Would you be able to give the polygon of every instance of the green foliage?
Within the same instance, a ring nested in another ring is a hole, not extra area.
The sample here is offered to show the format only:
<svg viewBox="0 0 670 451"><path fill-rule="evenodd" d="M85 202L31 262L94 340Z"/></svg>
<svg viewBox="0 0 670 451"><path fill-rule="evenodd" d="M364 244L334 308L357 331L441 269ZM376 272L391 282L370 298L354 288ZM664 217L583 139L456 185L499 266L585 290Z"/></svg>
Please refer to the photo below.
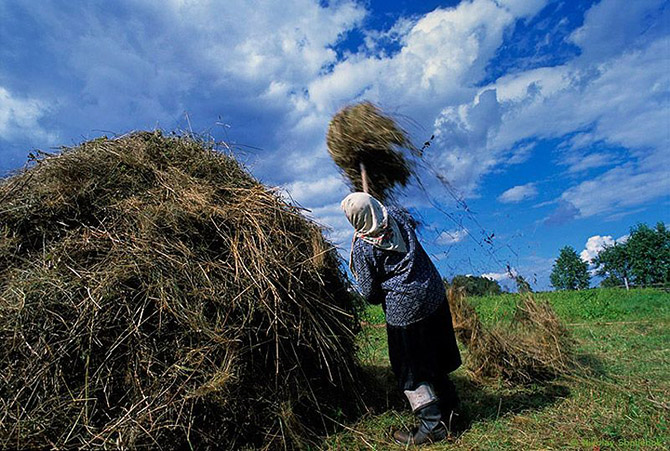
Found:
<svg viewBox="0 0 670 451"><path fill-rule="evenodd" d="M612 275L610 275L601 281L600 286L602 288L613 288L618 287L621 285L620 280L616 277Z"/></svg>
<svg viewBox="0 0 670 451"><path fill-rule="evenodd" d="M645 224L639 224L631 230L630 236L625 245L628 253L635 284L641 286L648 286L654 284L670 282L670 231L665 227L664 223L659 222L654 230Z"/></svg>
<svg viewBox="0 0 670 451"><path fill-rule="evenodd" d="M616 243L603 249L593 261L599 275L606 277L601 286L615 286L628 285L629 281L636 286L649 286L657 284L670 284L670 231L665 226L663 222L659 222L654 229L644 224L639 224L632 228L628 240L624 243Z"/></svg>
<svg viewBox="0 0 670 451"><path fill-rule="evenodd" d="M610 286L611 287L628 285L631 274L631 265L626 244L615 243L613 246L609 246L600 251L598 255L593 259L593 263L597 268L597 274L606 277L600 285L604 287Z"/></svg>
<svg viewBox="0 0 670 451"><path fill-rule="evenodd" d="M550 280L553 287L559 290L579 290L589 288L590 277L588 270L588 264L581 260L572 246L566 246L561 249L558 259L555 262L550 276Z"/></svg>
<svg viewBox="0 0 670 451"><path fill-rule="evenodd" d="M479 276L459 275L452 277L451 286L455 288L460 288L464 289L466 295L471 296L480 296L497 295L502 293L502 290L498 282L494 280Z"/></svg>

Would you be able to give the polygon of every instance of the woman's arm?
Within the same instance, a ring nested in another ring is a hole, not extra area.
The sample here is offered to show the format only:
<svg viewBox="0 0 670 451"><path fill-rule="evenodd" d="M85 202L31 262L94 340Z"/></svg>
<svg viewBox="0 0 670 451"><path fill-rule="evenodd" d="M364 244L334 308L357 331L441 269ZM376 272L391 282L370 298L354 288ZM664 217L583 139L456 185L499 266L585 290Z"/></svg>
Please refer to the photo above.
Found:
<svg viewBox="0 0 670 451"><path fill-rule="evenodd" d="M368 303L375 304L383 304L384 297L379 278L376 273L373 263L369 257L365 255L365 251L359 243L355 243L353 255L353 264L355 275L361 295L365 298Z"/></svg>

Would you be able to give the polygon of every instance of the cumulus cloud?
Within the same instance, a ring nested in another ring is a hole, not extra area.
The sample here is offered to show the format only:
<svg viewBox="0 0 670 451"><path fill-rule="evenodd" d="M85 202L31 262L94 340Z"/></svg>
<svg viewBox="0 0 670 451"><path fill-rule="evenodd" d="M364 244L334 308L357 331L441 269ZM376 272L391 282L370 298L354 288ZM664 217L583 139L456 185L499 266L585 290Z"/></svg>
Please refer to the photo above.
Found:
<svg viewBox="0 0 670 451"><path fill-rule="evenodd" d="M334 176L334 168L315 156L324 154L324 131L330 116L345 103L367 97L393 109L403 104L402 113L425 125L432 124L442 111L443 135L459 135L465 140L481 143L496 109L495 92L481 94L460 120L448 105L459 105L477 91L472 82L483 77L486 66L504 40L504 32L521 18L535 15L547 1L509 0L467 0L452 8L439 8L419 18L401 18L393 32L400 50L392 54L353 53L339 60L333 47L349 31L361 24L367 12L359 2L345 0L327 4L311 0L296 0L280 3L262 0L253 8L241 0L226 2L188 2L173 0L160 5L138 0L126 0L103 7L92 4L77 8L66 2L53 2L35 11L26 1L15 8L30 10L40 47L46 50L14 62L28 65L30 57L38 61L50 54L60 67L42 87L32 86L59 106L55 112L69 111L67 123L59 116L54 116L53 125L71 136L87 136L93 129L125 132L129 128L173 127L183 123L184 112L198 110L220 118L243 144L258 146L257 138L263 135L264 155L254 167L272 183L289 184ZM475 186L471 181L496 163L493 159L481 171L462 148L435 152L435 157L464 189ZM21 55L9 28L1 40ZM190 122L203 124L202 118L190 116ZM59 33L58 41L44 38Z"/></svg>
<svg viewBox="0 0 670 451"><path fill-rule="evenodd" d="M611 235L602 236L598 235L590 236L585 244L585 248L581 251L580 256L583 261L589 263L606 247L610 247L617 243L623 243L628 240L628 235L625 235L615 240Z"/></svg>
<svg viewBox="0 0 670 451"><path fill-rule="evenodd" d="M346 187L341 177L333 175L328 177L322 178L312 181L297 181L283 186L284 189L289 192L293 200L303 205L322 205L332 203L336 200L344 198L347 192Z"/></svg>
<svg viewBox="0 0 670 451"><path fill-rule="evenodd" d="M570 151L560 163L568 165L570 173L585 176L588 169L616 166L595 177L583 179L559 196L563 206L549 222L560 222L569 217L582 217L615 212L670 194L670 167L662 162L670 161L670 136L667 132L667 112L670 107L670 56L666 50L670 45L667 31L659 25L670 13L654 0L631 3L614 0L604 0L588 12L584 26L573 34L573 41L582 47L583 55L560 66L538 68L501 77L492 84L481 89L471 102L449 107L450 113L476 108L481 94L495 89L497 105L489 108L500 113L490 117L485 128L486 139L475 133L463 153L477 155L481 161L478 171L479 177L506 163L512 148L531 139L547 139L564 138L569 142ZM625 39L614 46L610 41L612 25L608 20L616 9L619 19L636 23L622 32ZM610 152L593 152L589 149L596 143L620 149L621 155L614 155ZM644 18L660 12L660 18L644 28ZM460 129L476 129L474 120L470 126L459 125ZM630 12L633 17L628 17L620 11ZM440 131L440 123L436 121L436 131Z"/></svg>
<svg viewBox="0 0 670 451"><path fill-rule="evenodd" d="M323 130L331 114L344 103L367 98L379 103L390 112L402 104L402 112L420 124L435 126L436 141L429 154L433 164L443 172L462 192L470 192L474 190L481 175L487 172L496 162L496 158L489 158L485 144L488 132L496 128L497 106L495 91L480 93L473 83L485 76L486 66L504 40L504 32L521 18L533 15L545 5L547 1L510 1L475 0L462 2L452 8L439 8L415 20L401 19L402 26L395 28L395 38L401 49L390 55L354 54L335 64L331 71L311 82L301 105L304 109L303 120ZM465 100L475 98L473 105L464 105ZM375 47L372 41L367 48ZM426 130L426 137L433 133Z"/></svg>
<svg viewBox="0 0 670 451"><path fill-rule="evenodd" d="M503 203L517 203L529 199L534 198L538 192L536 187L534 183L529 183L524 185L519 185L509 189L504 192L499 196L498 200Z"/></svg>
<svg viewBox="0 0 670 451"><path fill-rule="evenodd" d="M7 20L0 29L4 67L0 69L7 102L0 102L0 131L37 126L42 120L69 137L85 137L95 129L125 132L128 128L174 127L186 111L197 110L201 117L190 118L205 127L219 115L238 143L262 147L253 171L267 182L285 187L298 201L335 225L342 221L331 209L346 191L325 151L325 131L330 116L344 104L365 98L380 103L386 110L410 117L436 135L427 157L465 196L474 196L486 174L526 161L543 147L535 144L542 139L561 139L569 143L558 155L574 182L556 200L558 207L546 220L556 225L573 218L612 213L644 204L670 193L670 136L667 132L670 85L667 20L670 13L662 0L602 0L589 10L582 25L568 39L581 50L581 55L552 66L513 71L492 80L486 70L517 22L536 15L549 2L536 0L466 0L451 8L439 8L420 17L403 18L387 33L361 29L367 13L361 2L344 0L335 2L259 0L252 9L244 0L194 2L177 0L160 3L136 0L80 5L64 1L49 2L35 9L29 1L0 5ZM362 51L338 56L334 48L354 28L367 34ZM501 201L516 202L536 195L536 187L530 184L512 188L500 196ZM36 45L28 52L16 37L22 29L32 29ZM32 70L12 75L5 67L35 67L54 67L47 78ZM383 51L382 40L394 39L394 51ZM12 20L15 9L28 21ZM592 149L599 142L609 150Z"/></svg>
<svg viewBox="0 0 670 451"><path fill-rule="evenodd" d="M614 245L614 239L610 235L605 236L595 235L587 239L584 250L581 251L580 256L583 261L590 263L598 254L601 251L606 247Z"/></svg>
<svg viewBox="0 0 670 451"><path fill-rule="evenodd" d="M313 82L309 87L309 97L318 110L331 110L339 105L343 99L354 99L362 95L374 97L381 101L392 100L397 104L408 104L417 109L416 103L427 102L431 112L471 91L466 85L472 80L482 76L484 68L502 41L505 28L513 24L518 17L515 13L528 13L546 2L535 2L535 8L508 7L490 0L463 1L455 8L437 9L416 20L410 28L405 20L399 38L401 49L395 54L381 57L356 54L335 65L331 72Z"/></svg>
<svg viewBox="0 0 670 451"><path fill-rule="evenodd" d="M35 7L28 1L0 5L4 16L0 39L3 43L5 65L27 68L37 66L51 67L48 78L38 77L31 70L27 75L33 81L28 88L53 105L50 118L51 126L69 136L85 137L95 130L124 132L132 128L152 128L158 125L169 129L183 125L184 112L190 112L190 123L212 128L218 116L243 143L258 147L260 143L273 151L282 140L279 136L295 120L306 85L337 59L333 46L366 15L365 9L358 2L343 0L327 5L311 0L294 0L287 2L260 0L253 6L242 0L189 2L175 0L161 3L139 0L122 0L114 3L75 5L61 0ZM23 85L20 72L0 70L4 78L14 85ZM33 45L26 48L19 38L21 29L33 29ZM208 116L195 116L194 111Z"/></svg>
<svg viewBox="0 0 670 451"><path fill-rule="evenodd" d="M497 273L493 272L491 273L487 273L481 274L481 277L483 277L497 282L504 281L511 279L510 274L506 272L501 273Z"/></svg>
<svg viewBox="0 0 670 451"><path fill-rule="evenodd" d="M435 160L436 167L455 185L466 194L474 192L479 180L480 175L487 172L498 163L499 155L491 150L487 145L490 136L496 132L501 120L501 113L494 88L479 93L472 104L445 108L435 121L435 137L437 145L448 150Z"/></svg>

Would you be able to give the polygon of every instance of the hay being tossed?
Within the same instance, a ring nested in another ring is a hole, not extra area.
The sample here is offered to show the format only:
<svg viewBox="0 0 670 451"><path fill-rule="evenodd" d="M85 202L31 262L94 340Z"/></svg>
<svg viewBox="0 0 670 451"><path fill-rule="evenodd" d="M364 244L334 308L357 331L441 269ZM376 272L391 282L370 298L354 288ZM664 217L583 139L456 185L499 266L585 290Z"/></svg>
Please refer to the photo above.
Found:
<svg viewBox="0 0 670 451"><path fill-rule="evenodd" d="M321 229L248 175L235 160L188 138L165 137L159 133L138 133L115 140L97 139L53 157L42 158L31 168L0 183L0 448L136 448L141 447L238 449L242 447L299 447L327 429L326 415L355 397L354 329L356 321L335 250L324 241Z"/></svg>
<svg viewBox="0 0 670 451"><path fill-rule="evenodd" d="M383 201L396 185L405 186L412 173L411 165L402 153L402 148L415 150L407 135L392 118L386 116L375 106L367 101L354 105L345 107L334 116L329 125L327 136L327 144L329 153L356 191L363 191L360 163L363 163L368 174L370 194Z"/></svg>
<svg viewBox="0 0 670 451"><path fill-rule="evenodd" d="M570 372L575 365L572 339L552 308L548 303L540 303L534 300L532 293L522 293L515 307L512 324L497 324L492 327L486 327L480 320L474 308L466 299L461 290L450 288L448 294L450 307L457 339L467 348L467 365L474 377L479 380L500 378L511 383L528 383L546 381Z"/></svg>

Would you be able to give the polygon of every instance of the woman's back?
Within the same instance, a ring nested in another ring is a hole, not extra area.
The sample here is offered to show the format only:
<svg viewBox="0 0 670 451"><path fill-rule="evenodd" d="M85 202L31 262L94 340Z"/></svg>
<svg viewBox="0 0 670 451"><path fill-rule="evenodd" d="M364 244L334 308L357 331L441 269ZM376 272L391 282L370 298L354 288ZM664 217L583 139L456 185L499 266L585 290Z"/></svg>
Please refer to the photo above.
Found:
<svg viewBox="0 0 670 451"><path fill-rule="evenodd" d="M421 320L435 311L446 299L444 284L437 270L416 237L412 220L406 212L394 207L388 207L388 213L397 223L407 249L405 253L382 250L360 239L356 239L353 248L353 261L359 285L363 294L374 303L374 298L380 297L384 300L387 323L394 326L406 326Z"/></svg>

